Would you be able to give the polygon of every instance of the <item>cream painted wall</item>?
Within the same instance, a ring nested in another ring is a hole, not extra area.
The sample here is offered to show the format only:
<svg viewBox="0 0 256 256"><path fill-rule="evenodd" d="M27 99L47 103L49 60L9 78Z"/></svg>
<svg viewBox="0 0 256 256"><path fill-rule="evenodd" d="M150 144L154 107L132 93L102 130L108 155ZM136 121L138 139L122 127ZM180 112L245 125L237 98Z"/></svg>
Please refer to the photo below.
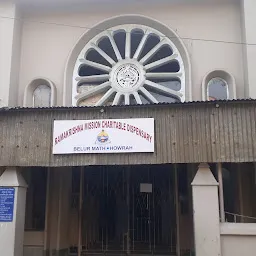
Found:
<svg viewBox="0 0 256 256"><path fill-rule="evenodd" d="M246 93L249 97L254 98L256 97L256 86L255 88L256 76L255 68L256 62L255 63L256 55L256 36L255 29L256 21L255 17L256 5L256 1L252 0L241 0L241 4L242 22L243 23L242 28L242 33L244 45L244 57L245 63L244 70L245 68Z"/></svg>
<svg viewBox="0 0 256 256"><path fill-rule="evenodd" d="M256 236L230 236L226 235L221 237L222 256L239 256L243 255L250 256L255 256L256 246Z"/></svg>
<svg viewBox="0 0 256 256"><path fill-rule="evenodd" d="M26 17L26 21L23 26L21 60L21 64L19 86L19 96L18 105L22 105L24 89L29 82L34 78L39 76L46 77L54 82L57 88L57 105L62 105L64 72L65 66L69 53L76 43L80 36L97 23L101 22L105 19L118 15L127 14L137 14L144 15L157 20L165 24L174 30L183 38L188 38L235 42L241 42L241 26L240 7L238 3L216 4L190 4L182 5L164 4L150 5L146 6L135 2L133 5L119 6L112 8L103 4L96 8L92 6L79 12L54 13L50 14L35 13ZM192 80L193 100L201 100L201 86L202 80L206 73L214 69L224 69L231 73L235 77L237 84L238 98L244 97L244 83L242 53L242 47L240 44L184 39L186 45L191 58L192 66ZM52 23L64 24L66 25L56 25Z"/></svg>
<svg viewBox="0 0 256 256"><path fill-rule="evenodd" d="M19 83L20 54L21 42L21 31L22 23L19 19L19 12L17 8L14 4L8 3L0 3L0 107L9 105L13 106L17 105L18 89L17 87Z"/></svg>
<svg viewBox="0 0 256 256"><path fill-rule="evenodd" d="M44 243L44 232L30 231L25 231L24 234L24 246L35 246L42 247L43 249Z"/></svg>
<svg viewBox="0 0 256 256"><path fill-rule="evenodd" d="M225 223L220 225L221 233L221 242L222 256L239 256L243 255L250 256L254 256L256 251L256 224L245 224Z"/></svg>

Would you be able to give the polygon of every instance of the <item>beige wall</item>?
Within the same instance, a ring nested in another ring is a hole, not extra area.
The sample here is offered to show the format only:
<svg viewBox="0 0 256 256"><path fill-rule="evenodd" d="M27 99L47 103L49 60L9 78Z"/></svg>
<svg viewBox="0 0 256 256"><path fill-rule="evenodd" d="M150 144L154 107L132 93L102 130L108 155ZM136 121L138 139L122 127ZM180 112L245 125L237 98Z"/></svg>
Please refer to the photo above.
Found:
<svg viewBox="0 0 256 256"><path fill-rule="evenodd" d="M224 223L226 224L221 224L220 228L221 232L221 242L222 256L239 256L244 255L249 256L253 256L255 255L256 247L256 224L244 224Z"/></svg>
<svg viewBox="0 0 256 256"><path fill-rule="evenodd" d="M25 231L24 236L24 246L28 246L39 247L43 248L44 246L44 232L29 231Z"/></svg>
<svg viewBox="0 0 256 256"><path fill-rule="evenodd" d="M25 18L28 20L39 21L42 23L25 21L23 28L22 47L19 98L18 104L22 106L22 101L25 87L32 79L39 76L48 78L56 84L57 88L57 105L61 105L63 96L63 85L65 65L70 52L75 45L80 36L97 23L101 22L105 19L118 15L127 14L135 14L144 15L157 20L165 24L174 30L183 38L187 38L241 42L240 8L239 4L191 4L181 5L166 4L149 5L147 6L137 3L130 5L118 5L114 8L110 8L108 5L92 6L79 12L73 12L45 14L36 13ZM224 69L234 75L237 82L238 90L238 97L244 97L244 84L242 56L242 46L238 44L234 44L218 42L183 39L186 45L192 62L192 80L193 100L201 100L201 84L204 76L210 71L214 69ZM65 25L53 25L56 23Z"/></svg>
<svg viewBox="0 0 256 256"><path fill-rule="evenodd" d="M255 63L255 16L256 2L252 0L221 1L217 3L209 0L205 3L182 3L163 1L146 4L137 1L113 5L108 3L94 4L83 4L78 8L68 9L60 11L59 8L39 10L24 13L21 20L19 8L12 4L0 3L0 10L0 105L23 105L24 89L34 77L47 77L57 85L57 105L63 105L63 89L65 65L69 54L82 34L99 22L117 15L130 14L144 15L162 22L174 30L183 38L191 59L192 69L192 78L193 100L201 100L201 83L205 74L214 69L223 69L235 76L237 88L237 98L250 97L255 99L256 91L254 85L256 81L254 69Z"/></svg>
<svg viewBox="0 0 256 256"><path fill-rule="evenodd" d="M5 2L0 4L0 107L9 105L13 106L17 104L18 96L17 91L17 87L19 83L20 54L21 42L22 21L19 18L19 10L14 4Z"/></svg>
<svg viewBox="0 0 256 256"><path fill-rule="evenodd" d="M244 67L245 71L246 95L248 95L252 98L256 97L255 81L256 81L255 65L256 53L256 46L255 48L256 38L255 29L256 21L255 17L256 3L254 0L241 0L241 5L242 21L243 25L242 26L242 30L243 42L245 43L243 47L244 53L244 57L245 63Z"/></svg>

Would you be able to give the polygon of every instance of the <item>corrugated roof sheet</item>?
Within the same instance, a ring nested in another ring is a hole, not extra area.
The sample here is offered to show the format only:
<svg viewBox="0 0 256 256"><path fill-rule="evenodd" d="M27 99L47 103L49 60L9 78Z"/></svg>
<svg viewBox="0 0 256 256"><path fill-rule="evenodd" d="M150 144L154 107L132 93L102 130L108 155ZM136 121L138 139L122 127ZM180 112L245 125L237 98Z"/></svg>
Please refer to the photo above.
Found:
<svg viewBox="0 0 256 256"><path fill-rule="evenodd" d="M60 107L36 109L26 108L9 108L0 110L0 166L74 166L97 165L108 165L180 163L221 162L256 162L256 100L236 100L234 101L196 102L173 104L148 105L136 106L106 107L104 111L98 111L102 108L82 107L78 108L68 107ZM52 155L53 125L53 120L80 120L134 118L146 118L148 117L155 118L155 153L109 154L92 154L58 155Z"/></svg>
<svg viewBox="0 0 256 256"><path fill-rule="evenodd" d="M0 108L0 111L4 111L23 110L31 110L50 109L48 110L55 109L64 109L62 110L69 109L91 109L112 108L125 108L129 107L131 108L144 106L147 107L165 106L184 105L205 104L209 105L216 104L223 104L238 103L242 103L251 102L249 103L255 102L256 104L256 99L252 99L248 98L249 99L241 99L225 100L205 101L193 101L183 102L163 103L155 103L145 104L137 105L139 104L133 105L124 105L104 106L81 106L77 107L71 106L63 106L43 107L35 107L37 108L31 107L4 107Z"/></svg>

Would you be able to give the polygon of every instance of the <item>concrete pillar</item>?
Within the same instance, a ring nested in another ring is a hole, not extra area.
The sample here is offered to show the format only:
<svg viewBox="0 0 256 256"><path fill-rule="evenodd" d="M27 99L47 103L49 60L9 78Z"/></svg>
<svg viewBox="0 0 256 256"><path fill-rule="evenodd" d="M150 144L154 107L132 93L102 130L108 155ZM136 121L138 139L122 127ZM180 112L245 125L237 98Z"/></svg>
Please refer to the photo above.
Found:
<svg viewBox="0 0 256 256"><path fill-rule="evenodd" d="M194 219L195 246L196 252L196 256L221 256L220 237L220 225L219 214L218 191L218 184L210 170L208 164L200 164L197 172L192 184L193 205Z"/></svg>
<svg viewBox="0 0 256 256"><path fill-rule="evenodd" d="M256 62L256 48L254 44L256 44L256 35L255 31L256 21L255 17L256 7L256 0L241 0L242 32L242 40L244 44L243 47L244 62L245 84L245 93L247 97L256 99L256 86L255 88L256 80L256 74L255 70Z"/></svg>
<svg viewBox="0 0 256 256"><path fill-rule="evenodd" d="M7 168L0 178L0 249L1 255L8 256L23 256L23 243L24 233L25 215L25 211L26 195L27 185L23 178L16 168Z"/></svg>
<svg viewBox="0 0 256 256"><path fill-rule="evenodd" d="M0 107L7 106L17 106L18 90L17 91L18 86L20 64L21 35L22 27L22 22L19 18L18 10L16 5L11 3L5 2L1 2L0 5L0 63Z"/></svg>

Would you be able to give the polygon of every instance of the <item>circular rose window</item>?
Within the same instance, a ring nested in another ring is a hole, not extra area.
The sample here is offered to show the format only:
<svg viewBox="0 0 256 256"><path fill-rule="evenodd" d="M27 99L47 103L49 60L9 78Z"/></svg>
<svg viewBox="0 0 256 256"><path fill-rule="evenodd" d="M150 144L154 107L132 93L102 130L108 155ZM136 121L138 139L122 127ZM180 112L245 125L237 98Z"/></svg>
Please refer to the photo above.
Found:
<svg viewBox="0 0 256 256"><path fill-rule="evenodd" d="M85 46L77 59L73 75L73 92L72 98L74 106L93 106L143 104L152 103L185 101L185 81L184 66L179 52L172 42L172 40L153 28L140 25L124 25L111 28L106 31L99 31L98 35L90 40Z"/></svg>

